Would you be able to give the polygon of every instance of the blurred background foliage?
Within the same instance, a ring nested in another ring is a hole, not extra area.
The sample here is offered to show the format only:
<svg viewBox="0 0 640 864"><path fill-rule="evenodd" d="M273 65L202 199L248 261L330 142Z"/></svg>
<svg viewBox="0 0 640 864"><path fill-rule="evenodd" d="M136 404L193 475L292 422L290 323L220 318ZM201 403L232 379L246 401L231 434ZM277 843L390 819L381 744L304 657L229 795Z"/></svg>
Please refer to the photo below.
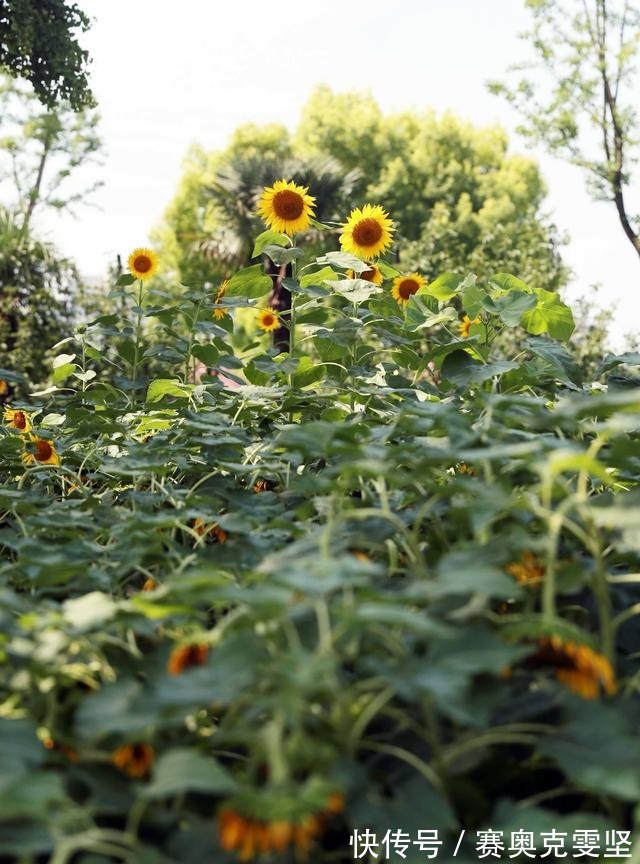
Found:
<svg viewBox="0 0 640 864"><path fill-rule="evenodd" d="M569 275L559 253L564 240L544 210L545 186L535 161L508 153L507 135L498 127L477 128L449 113L439 117L433 112L385 115L373 97L355 92L338 94L321 85L304 106L298 128L291 133L283 126L248 124L237 129L225 151L208 152L195 144L187 155L180 184L155 234L168 277L179 282L216 281L249 262L251 239L259 228L254 206L263 187L284 176L311 187L318 199L317 218L322 221L343 221L347 197L357 207L368 201L382 201L398 224L395 258L404 270L418 269L430 280L445 271L471 269L482 279L498 267L520 273L527 282L552 291L565 286Z"/></svg>

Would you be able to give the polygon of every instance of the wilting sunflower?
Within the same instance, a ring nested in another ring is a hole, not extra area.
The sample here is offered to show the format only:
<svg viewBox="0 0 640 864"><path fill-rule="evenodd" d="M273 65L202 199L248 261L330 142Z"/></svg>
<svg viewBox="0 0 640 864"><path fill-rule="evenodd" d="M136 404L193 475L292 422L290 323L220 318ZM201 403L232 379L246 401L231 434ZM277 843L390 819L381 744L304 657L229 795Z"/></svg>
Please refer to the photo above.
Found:
<svg viewBox="0 0 640 864"><path fill-rule="evenodd" d="M470 334L470 330L473 325L481 324L481 320L478 316L472 320L469 316L465 314L463 318L459 324L459 331L462 338L469 338Z"/></svg>
<svg viewBox="0 0 640 864"><path fill-rule="evenodd" d="M305 859L315 839L324 829L327 820L344 809L344 796L340 793L333 793L329 798L324 809L315 813L310 813L297 821L285 820L266 821L243 816L234 807L225 807L219 812L218 821L220 844L227 852L236 851L239 861L249 861L264 854L284 852L287 847L291 846L295 848L296 860Z"/></svg>
<svg viewBox="0 0 640 864"><path fill-rule="evenodd" d="M155 760L155 752L151 745L144 743L136 743L122 746L113 752L111 758L111 762L119 769L131 777L136 779L140 779L146 776L149 772Z"/></svg>
<svg viewBox="0 0 640 864"><path fill-rule="evenodd" d="M151 278L156 273L158 266L158 256L154 251L148 248L137 248L129 255L128 262L128 267L130 272L135 278L143 281Z"/></svg>
<svg viewBox="0 0 640 864"><path fill-rule="evenodd" d="M275 182L273 186L265 188L258 203L258 213L265 222L269 228L291 236L296 233L307 229L314 214L314 206L315 198L308 195L308 189L283 179Z"/></svg>
<svg viewBox="0 0 640 864"><path fill-rule="evenodd" d="M343 226L343 232L340 236L341 249L367 261L376 258L388 249L392 241L392 235L395 229L392 221L385 210L379 205L365 204L362 209L354 208Z"/></svg>
<svg viewBox="0 0 640 864"><path fill-rule="evenodd" d="M393 282L392 295L400 305L406 305L411 297L416 294L419 289L423 288L426 284L424 277L415 271L408 274L396 277Z"/></svg>
<svg viewBox="0 0 640 864"><path fill-rule="evenodd" d="M380 269L377 265L372 264L369 268L363 271L359 274L355 273L355 271L350 269L346 271L347 278L352 279L361 279L380 286L384 280L384 277Z"/></svg>
<svg viewBox="0 0 640 864"><path fill-rule="evenodd" d="M530 550L526 550L522 552L519 561L513 562L506 566L506 571L516 579L519 583L535 588L539 588L545 574L545 564Z"/></svg>
<svg viewBox="0 0 640 864"><path fill-rule="evenodd" d="M175 676L181 674L184 670L205 664L208 654L208 646L203 643L194 643L192 644L177 646L173 649L170 655L167 666L167 670L170 674Z"/></svg>
<svg viewBox="0 0 640 864"><path fill-rule="evenodd" d="M617 690L614 671L608 659L586 645L565 639L555 634L538 638L539 650L533 661L554 667L557 680L585 699L598 699L602 688L609 696L615 694Z"/></svg>
<svg viewBox="0 0 640 864"><path fill-rule="evenodd" d="M260 329L268 332L277 329L280 325L280 320L277 312L272 307L268 307L257 311L257 324Z"/></svg>
<svg viewBox="0 0 640 864"><path fill-rule="evenodd" d="M229 314L226 308L219 306L219 305L225 294L229 280L224 280L219 287L215 297L214 303L216 307L213 311L213 315L216 320L220 320Z"/></svg>
<svg viewBox="0 0 640 864"><path fill-rule="evenodd" d="M31 465L36 463L44 465L47 464L56 466L60 465L60 458L52 441L31 435L29 439L28 448L22 453L21 458L24 465Z"/></svg>
<svg viewBox="0 0 640 864"><path fill-rule="evenodd" d="M32 427L29 414L21 410L6 408L4 410L4 420L9 426L24 434L30 433Z"/></svg>

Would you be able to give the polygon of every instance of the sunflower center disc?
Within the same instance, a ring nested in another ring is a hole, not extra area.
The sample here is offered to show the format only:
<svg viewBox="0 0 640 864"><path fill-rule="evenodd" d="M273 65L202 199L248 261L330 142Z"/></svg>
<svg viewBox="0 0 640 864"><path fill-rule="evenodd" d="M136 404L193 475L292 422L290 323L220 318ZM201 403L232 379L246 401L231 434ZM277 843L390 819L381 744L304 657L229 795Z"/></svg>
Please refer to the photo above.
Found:
<svg viewBox="0 0 640 864"><path fill-rule="evenodd" d="M277 216L286 220L294 220L298 218L303 214L304 202L301 196L297 193L290 190L283 190L276 193L273 199L273 207Z"/></svg>
<svg viewBox="0 0 640 864"><path fill-rule="evenodd" d="M267 327L271 327L273 325L274 321L273 316L267 314L263 316L263 325Z"/></svg>
<svg viewBox="0 0 640 864"><path fill-rule="evenodd" d="M47 461L51 457L52 453L52 449L50 445L45 441L39 441L36 446L36 457L38 461Z"/></svg>
<svg viewBox="0 0 640 864"><path fill-rule="evenodd" d="M375 245L381 239L383 231L379 223L374 219L365 219L357 223L352 234L354 242L360 246L366 247Z"/></svg>
<svg viewBox="0 0 640 864"><path fill-rule="evenodd" d="M26 429L26 419L24 413L19 411L14 414L14 427L21 429Z"/></svg>
<svg viewBox="0 0 640 864"><path fill-rule="evenodd" d="M375 269L369 269L360 273L359 278L370 282L374 282L377 274Z"/></svg>
<svg viewBox="0 0 640 864"><path fill-rule="evenodd" d="M408 300L409 298L417 292L419 286L417 282L413 280L403 280L398 287L398 291L402 299Z"/></svg>
<svg viewBox="0 0 640 864"><path fill-rule="evenodd" d="M134 267L137 272L144 273L148 272L151 268L151 260L146 256L137 256L134 261Z"/></svg>

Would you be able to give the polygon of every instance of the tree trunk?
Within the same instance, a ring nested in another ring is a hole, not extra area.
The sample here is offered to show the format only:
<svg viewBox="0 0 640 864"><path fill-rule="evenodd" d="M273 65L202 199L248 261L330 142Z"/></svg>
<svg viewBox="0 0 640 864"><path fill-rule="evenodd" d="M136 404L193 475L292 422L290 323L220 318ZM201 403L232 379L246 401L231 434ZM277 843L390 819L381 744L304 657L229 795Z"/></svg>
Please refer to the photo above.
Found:
<svg viewBox="0 0 640 864"><path fill-rule="evenodd" d="M273 286L268 298L268 306L274 309L282 319L290 319L291 301L291 293L282 283L283 279L292 276L292 264L279 266L273 263L266 255L264 261L265 273L271 277ZM289 329L282 323L273 333L273 345L279 352L289 352Z"/></svg>

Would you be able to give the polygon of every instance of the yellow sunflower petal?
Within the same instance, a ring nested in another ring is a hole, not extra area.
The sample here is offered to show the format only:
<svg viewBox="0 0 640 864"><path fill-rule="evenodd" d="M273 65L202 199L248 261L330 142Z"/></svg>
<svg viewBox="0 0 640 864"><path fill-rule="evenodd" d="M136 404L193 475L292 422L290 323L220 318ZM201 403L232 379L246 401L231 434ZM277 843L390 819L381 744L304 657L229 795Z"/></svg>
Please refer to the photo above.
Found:
<svg viewBox="0 0 640 864"><path fill-rule="evenodd" d="M369 261L384 253L391 245L394 226L386 211L379 205L365 204L363 208L354 208L343 226L343 232L340 237L340 241L342 250L355 255L363 260Z"/></svg>
<svg viewBox="0 0 640 864"><path fill-rule="evenodd" d="M277 329L280 325L280 320L277 312L269 306L267 308L258 310L257 317L257 321L258 327L267 332Z"/></svg>
<svg viewBox="0 0 640 864"><path fill-rule="evenodd" d="M283 179L276 181L272 187L266 187L260 198L257 210L258 214L265 222L269 228L291 236L307 229L314 214L314 206L315 198L309 195L307 188Z"/></svg>
<svg viewBox="0 0 640 864"><path fill-rule="evenodd" d="M412 272L407 274L396 277L393 282L392 291L392 295L400 305L406 305L411 297L427 284L422 275L416 272Z"/></svg>
<svg viewBox="0 0 640 864"><path fill-rule="evenodd" d="M131 274L136 278L144 281L150 279L156 272L158 268L158 255L152 250L145 247L140 247L133 250L128 258L128 267Z"/></svg>

